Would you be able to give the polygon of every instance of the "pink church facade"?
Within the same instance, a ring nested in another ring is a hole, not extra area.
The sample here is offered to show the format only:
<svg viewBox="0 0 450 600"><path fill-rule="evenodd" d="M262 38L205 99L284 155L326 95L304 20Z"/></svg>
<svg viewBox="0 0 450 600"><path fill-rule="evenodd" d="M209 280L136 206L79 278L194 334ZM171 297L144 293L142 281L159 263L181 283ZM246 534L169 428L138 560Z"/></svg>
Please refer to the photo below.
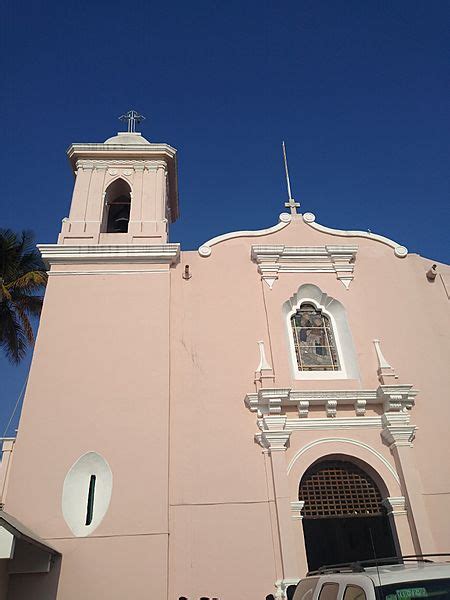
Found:
<svg viewBox="0 0 450 600"><path fill-rule="evenodd" d="M366 552L369 529L379 552L411 554L449 551L450 464L448 439L450 372L450 267L428 261L383 236L365 232L339 231L319 225L312 213L300 214L292 200L276 225L265 230L236 232L214 238L195 251L181 252L179 245L168 241L168 227L178 216L176 151L168 145L148 143L139 133L120 134L101 144L73 144L67 153L76 178L72 202L57 243L39 246L49 270L49 280L17 440L5 440L1 471L2 489L0 598L65 600L111 598L262 600L269 594L285 599L287 588L322 561L356 558L351 553Z"/></svg>

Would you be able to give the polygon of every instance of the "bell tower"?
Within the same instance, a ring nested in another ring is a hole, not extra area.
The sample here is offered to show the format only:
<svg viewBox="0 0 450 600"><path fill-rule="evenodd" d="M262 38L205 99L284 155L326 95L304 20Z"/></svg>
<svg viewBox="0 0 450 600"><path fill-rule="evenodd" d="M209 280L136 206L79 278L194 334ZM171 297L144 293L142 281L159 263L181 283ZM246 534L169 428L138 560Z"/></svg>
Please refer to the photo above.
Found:
<svg viewBox="0 0 450 600"><path fill-rule="evenodd" d="M67 153L75 178L75 183L69 217L64 219L58 241L61 245L146 244L159 244L168 242L168 225L178 218L178 197L176 167L176 150L167 144L151 143L134 130L135 117L124 116L129 120L128 130L106 140L103 144L91 143L85 144L75 143L70 146ZM134 110L126 114L136 114Z"/></svg>
<svg viewBox="0 0 450 600"><path fill-rule="evenodd" d="M64 219L57 244L38 245L50 274L14 453L14 468L10 474L5 508L64 556L56 598L167 598L169 453L170 351L169 347L171 280L180 262L180 244L168 243L168 225L178 217L176 150L167 144L150 143L129 125L128 130L101 143L72 144L67 152L76 179L69 217ZM48 592L37 592L35 579L33 592L22 597L49 598ZM35 500L29 503L31 489Z"/></svg>

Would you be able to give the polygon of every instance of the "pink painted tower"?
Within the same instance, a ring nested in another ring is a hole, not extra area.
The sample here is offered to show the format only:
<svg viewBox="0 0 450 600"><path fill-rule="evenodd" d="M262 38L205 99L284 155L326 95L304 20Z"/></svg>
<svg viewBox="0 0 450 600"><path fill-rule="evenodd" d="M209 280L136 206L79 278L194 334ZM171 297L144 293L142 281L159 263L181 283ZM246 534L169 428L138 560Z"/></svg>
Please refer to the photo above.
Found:
<svg viewBox="0 0 450 600"><path fill-rule="evenodd" d="M49 269L49 282L20 426L4 508L62 554L57 598L167 598L168 566L169 416L169 343L170 269L179 259L179 245L168 243L168 225L178 217L176 150L167 144L150 143L138 132L119 133L102 144L72 144L67 153L76 179L69 216L64 219L57 244L39 246ZM51 598L52 577L10 577L14 582L14 598Z"/></svg>

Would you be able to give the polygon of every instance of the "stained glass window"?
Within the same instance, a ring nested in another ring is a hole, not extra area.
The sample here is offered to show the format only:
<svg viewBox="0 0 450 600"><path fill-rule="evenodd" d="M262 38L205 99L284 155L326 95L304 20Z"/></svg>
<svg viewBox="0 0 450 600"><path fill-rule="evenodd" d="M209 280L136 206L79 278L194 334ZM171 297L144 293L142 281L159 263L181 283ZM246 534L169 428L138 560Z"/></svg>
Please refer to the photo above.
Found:
<svg viewBox="0 0 450 600"><path fill-rule="evenodd" d="M330 318L310 303L303 303L291 318L291 322L296 356L299 371L335 371L340 370L340 365Z"/></svg>

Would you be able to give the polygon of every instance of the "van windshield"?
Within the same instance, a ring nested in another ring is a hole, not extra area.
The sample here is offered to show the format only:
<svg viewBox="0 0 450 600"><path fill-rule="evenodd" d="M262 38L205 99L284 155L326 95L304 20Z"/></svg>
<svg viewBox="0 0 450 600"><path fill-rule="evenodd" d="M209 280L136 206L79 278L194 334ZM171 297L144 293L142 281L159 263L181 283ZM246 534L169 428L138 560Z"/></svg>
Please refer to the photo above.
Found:
<svg viewBox="0 0 450 600"><path fill-rule="evenodd" d="M389 585L377 587L379 600L419 600L427 598L432 598L438 600L450 600L450 578L441 579L423 580L401 582Z"/></svg>

